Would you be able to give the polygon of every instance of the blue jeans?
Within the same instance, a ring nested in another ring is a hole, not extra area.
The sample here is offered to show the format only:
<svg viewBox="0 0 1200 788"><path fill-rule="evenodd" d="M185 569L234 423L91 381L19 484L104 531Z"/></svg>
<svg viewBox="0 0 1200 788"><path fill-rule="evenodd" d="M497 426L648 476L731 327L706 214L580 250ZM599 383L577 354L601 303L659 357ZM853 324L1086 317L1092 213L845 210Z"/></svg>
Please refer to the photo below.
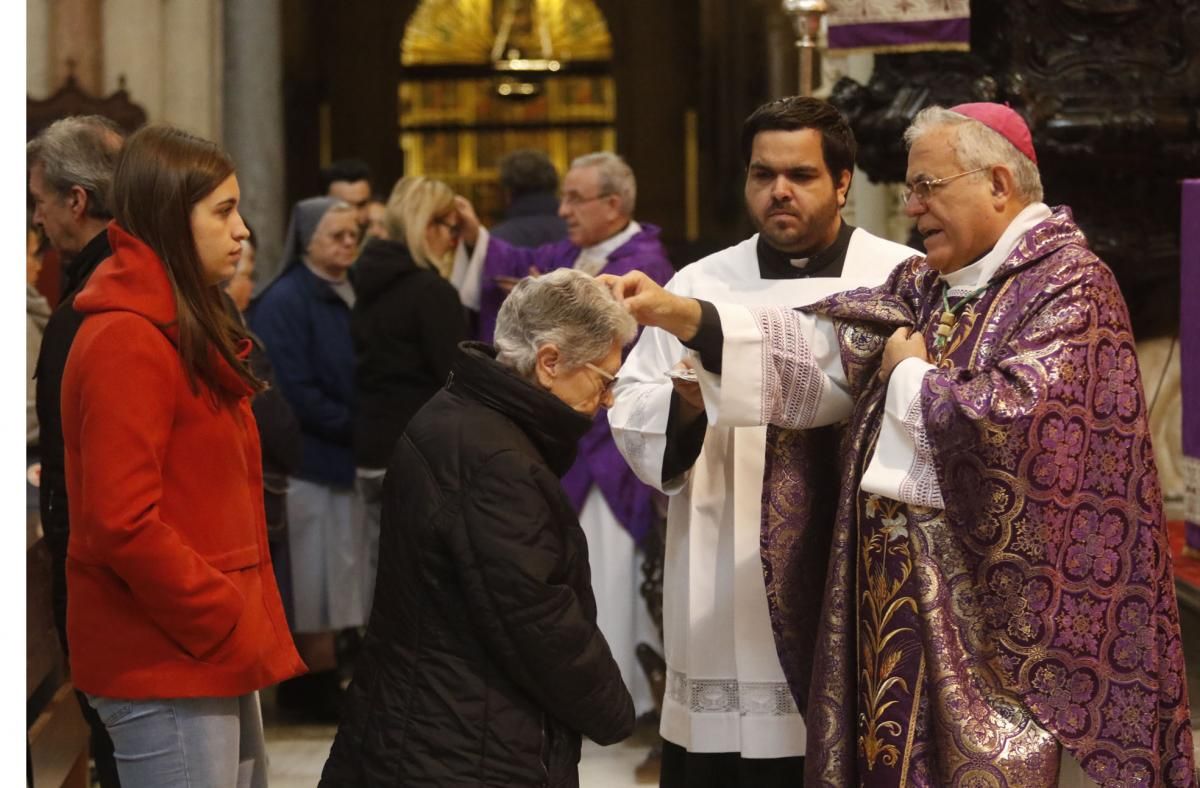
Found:
<svg viewBox="0 0 1200 788"><path fill-rule="evenodd" d="M238 697L135 700L115 699L88 695L89 701L106 727L113 741L115 758L122 786L126 788L263 788L267 785L267 762L258 692Z"/></svg>

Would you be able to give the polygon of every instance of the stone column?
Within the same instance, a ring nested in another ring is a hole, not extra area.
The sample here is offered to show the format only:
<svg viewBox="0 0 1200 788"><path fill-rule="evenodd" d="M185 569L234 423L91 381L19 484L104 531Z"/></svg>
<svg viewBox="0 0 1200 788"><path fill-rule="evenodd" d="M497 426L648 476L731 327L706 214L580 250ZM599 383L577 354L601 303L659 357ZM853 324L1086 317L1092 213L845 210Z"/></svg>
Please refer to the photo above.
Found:
<svg viewBox="0 0 1200 788"><path fill-rule="evenodd" d="M93 95L101 93L103 75L104 55L103 44L102 9L100 0L54 0L50 7L51 73L52 91L61 86L72 69L80 88Z"/></svg>
<svg viewBox="0 0 1200 788"><path fill-rule="evenodd" d="M51 85L50 62L50 0L28 0L26 7L26 92L28 96L37 99L45 99L55 87Z"/></svg>
<svg viewBox="0 0 1200 788"><path fill-rule="evenodd" d="M279 268L286 222L282 80L282 0L224 0L224 74L223 145L237 164L242 203L241 214L252 224L258 245L256 267L258 282L270 281Z"/></svg>

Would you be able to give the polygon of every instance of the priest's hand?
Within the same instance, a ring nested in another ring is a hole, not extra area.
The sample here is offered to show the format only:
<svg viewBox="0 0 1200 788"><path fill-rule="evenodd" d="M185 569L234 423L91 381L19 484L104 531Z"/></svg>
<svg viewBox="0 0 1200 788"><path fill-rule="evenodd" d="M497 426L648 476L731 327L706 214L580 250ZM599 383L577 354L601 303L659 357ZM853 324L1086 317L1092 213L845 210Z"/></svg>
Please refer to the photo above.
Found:
<svg viewBox="0 0 1200 788"><path fill-rule="evenodd" d="M703 396L698 382L685 380L678 378L672 378L671 381L675 391L679 395L681 402L681 414L684 418L685 422L690 423L705 411ZM675 365L675 369L694 369L696 365L689 359L685 358Z"/></svg>
<svg viewBox="0 0 1200 788"><path fill-rule="evenodd" d="M460 195L455 195L454 204L460 223L461 240L469 247L473 247L477 244L480 225L480 221L470 201Z"/></svg>
<svg viewBox="0 0 1200 788"><path fill-rule="evenodd" d="M918 358L928 363L928 356L923 335L908 327L899 327L891 336L886 343L878 375L881 381L886 383L895 367L902 361L908 358Z"/></svg>
<svg viewBox="0 0 1200 788"><path fill-rule="evenodd" d="M699 330L702 312L698 301L669 293L641 271L634 270L621 276L602 274L598 278L628 310L639 323L646 326L659 327L683 341L691 340Z"/></svg>

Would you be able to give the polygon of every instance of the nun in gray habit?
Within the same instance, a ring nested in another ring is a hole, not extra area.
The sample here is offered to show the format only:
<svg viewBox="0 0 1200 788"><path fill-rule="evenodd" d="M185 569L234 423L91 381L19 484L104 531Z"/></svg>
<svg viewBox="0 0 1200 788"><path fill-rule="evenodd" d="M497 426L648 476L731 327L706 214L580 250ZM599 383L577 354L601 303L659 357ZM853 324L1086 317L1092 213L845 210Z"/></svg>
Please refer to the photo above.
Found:
<svg viewBox="0 0 1200 788"><path fill-rule="evenodd" d="M290 480L286 505L293 594L293 631L298 649L314 675L329 671L329 677L309 680L336 684L333 632L366 624L363 586L365 539L353 513L355 468L352 450L355 357L349 322L355 295L347 274L357 254L359 232L351 205L326 196L299 201L293 211L280 272L262 291L248 310L248 324L264 343L280 389L294 411L302 431L303 451L301 465Z"/></svg>

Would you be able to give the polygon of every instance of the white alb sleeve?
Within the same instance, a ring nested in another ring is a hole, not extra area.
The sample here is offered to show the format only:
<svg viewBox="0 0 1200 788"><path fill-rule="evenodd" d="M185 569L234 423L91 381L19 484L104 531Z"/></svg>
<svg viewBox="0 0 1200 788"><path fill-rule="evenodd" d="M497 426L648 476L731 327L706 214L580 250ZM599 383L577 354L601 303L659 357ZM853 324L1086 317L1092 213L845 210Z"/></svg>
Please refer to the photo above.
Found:
<svg viewBox="0 0 1200 788"><path fill-rule="evenodd" d="M783 307L714 304L719 314L723 336L722 375L715 375L700 366L698 376L710 423L715 426L752 426L769 424L790 429L810 428L835 423L849 417L853 405L832 320Z"/></svg>
<svg viewBox="0 0 1200 788"><path fill-rule="evenodd" d="M924 376L936 367L918 358L907 358L895 367L889 379L881 428L874 452L863 474L861 488L864 492L873 493L908 504L943 509L944 505L921 408L921 393Z"/></svg>
<svg viewBox="0 0 1200 788"><path fill-rule="evenodd" d="M477 241L470 256L467 255L465 245L460 243L456 248L449 280L458 291L462 305L474 311L480 310L481 294L481 279L490 236L486 228L480 226Z"/></svg>

